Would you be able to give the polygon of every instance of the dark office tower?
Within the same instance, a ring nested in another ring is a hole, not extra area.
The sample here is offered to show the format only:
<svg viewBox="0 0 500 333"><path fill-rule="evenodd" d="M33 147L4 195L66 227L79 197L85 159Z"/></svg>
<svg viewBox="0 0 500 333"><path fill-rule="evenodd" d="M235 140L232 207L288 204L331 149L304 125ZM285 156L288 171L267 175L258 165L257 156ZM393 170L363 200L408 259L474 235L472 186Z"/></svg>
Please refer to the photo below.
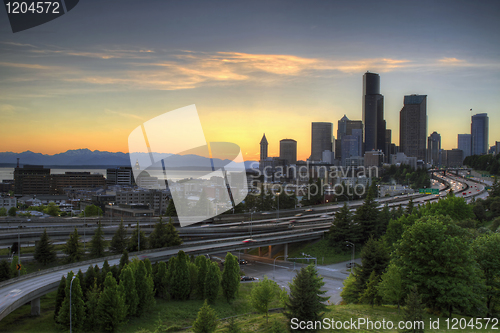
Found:
<svg viewBox="0 0 500 333"><path fill-rule="evenodd" d="M51 194L50 183L51 183L50 170L49 168L45 168L40 165L24 165L22 168L18 166L14 169L14 193L22 195L31 194L35 194L46 195Z"/></svg>
<svg viewBox="0 0 500 333"><path fill-rule="evenodd" d="M415 95L410 95L404 96L404 105L400 113L400 145L399 152L403 152L409 157L415 157L419 160L426 160L426 140L427 126L426 99L427 95Z"/></svg>
<svg viewBox="0 0 500 333"><path fill-rule="evenodd" d="M428 153L427 158L427 162L435 166L440 166L441 164L440 152L441 150L441 135L434 131L428 138L427 151Z"/></svg>
<svg viewBox="0 0 500 333"><path fill-rule="evenodd" d="M285 160L287 165L296 164L297 158L297 141L296 141L292 139L284 139L280 141L280 158L284 160Z"/></svg>
<svg viewBox="0 0 500 333"><path fill-rule="evenodd" d="M472 155L479 155L486 154L488 150L489 146L488 142L489 134L489 119L486 113L480 113L472 116L471 129L471 145Z"/></svg>
<svg viewBox="0 0 500 333"><path fill-rule="evenodd" d="M321 161L323 151L332 151L333 125L332 123L326 122L312 122L311 143L311 152L310 161Z"/></svg>
<svg viewBox="0 0 500 333"><path fill-rule="evenodd" d="M339 159L343 156L341 156L342 146L342 140L343 136L347 135L347 124L349 121L345 114L338 122L337 139L336 137L335 146L335 156L338 160Z"/></svg>
<svg viewBox="0 0 500 333"><path fill-rule="evenodd" d="M369 151L379 149L383 151L385 147L385 124L383 108L384 98L380 93L380 77L378 74L366 72L363 76L363 96L362 103L363 101L362 120L365 128L364 133L365 138L364 141L364 150Z"/></svg>
<svg viewBox="0 0 500 333"><path fill-rule="evenodd" d="M458 149L463 151L463 158L467 157L471 155L471 134L458 134Z"/></svg>
<svg viewBox="0 0 500 333"><path fill-rule="evenodd" d="M391 148L392 140L392 130L390 129L386 129L385 136L385 145L384 156L385 162L390 163Z"/></svg>
<svg viewBox="0 0 500 333"><path fill-rule="evenodd" d="M264 134L260 142L260 160L265 160L268 156L268 142Z"/></svg>

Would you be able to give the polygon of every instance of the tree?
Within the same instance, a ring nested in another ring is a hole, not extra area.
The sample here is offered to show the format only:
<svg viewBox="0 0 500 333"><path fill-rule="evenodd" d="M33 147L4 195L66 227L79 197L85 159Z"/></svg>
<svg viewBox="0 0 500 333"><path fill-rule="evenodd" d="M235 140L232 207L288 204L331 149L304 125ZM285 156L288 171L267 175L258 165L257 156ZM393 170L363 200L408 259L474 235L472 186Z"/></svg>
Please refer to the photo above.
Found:
<svg viewBox="0 0 500 333"><path fill-rule="evenodd" d="M121 258L120 259L119 265L120 269L124 269L122 268L127 265L130 261L129 262L129 258L127 250L124 250Z"/></svg>
<svg viewBox="0 0 500 333"><path fill-rule="evenodd" d="M126 317L127 311L127 305L126 307L124 296L120 290L115 279L110 272L108 272L104 282L104 288L99 299L97 309L97 317L99 325L102 330L113 332L117 329Z"/></svg>
<svg viewBox="0 0 500 333"><path fill-rule="evenodd" d="M240 283L240 276L239 274L240 270L238 260L235 256L228 252L225 259L224 265L224 269L222 274L221 285L224 296L228 302L236 298L236 295L239 289Z"/></svg>
<svg viewBox="0 0 500 333"><path fill-rule="evenodd" d="M373 189L374 188L370 187L364 202L362 206L358 207L355 213L354 217L354 221L357 225L360 231L360 242L363 243L369 239L370 235L374 235L377 229L378 215L379 213L377 209L378 203L374 201Z"/></svg>
<svg viewBox="0 0 500 333"><path fill-rule="evenodd" d="M43 211L46 214L52 216L60 216L58 215L62 212L61 211L57 205L53 202L50 202L47 206Z"/></svg>
<svg viewBox="0 0 500 333"><path fill-rule="evenodd" d="M380 276L385 270L389 262L389 254L384 244L381 240L375 240L372 235L363 247L361 251L362 263L361 267L355 267L354 272L356 277L357 289L362 294L366 288L370 276L374 271L376 276Z"/></svg>
<svg viewBox="0 0 500 333"><path fill-rule="evenodd" d="M91 249L90 254L91 252L92 257L97 258L104 256L105 241L104 240L104 233L102 229L100 221L99 220L98 226L91 240Z"/></svg>
<svg viewBox="0 0 500 333"><path fill-rule="evenodd" d="M95 331L99 328L98 315L98 305L101 293L99 286L98 286L95 281L93 285L88 287L85 297L87 300L85 304L86 310L86 314L84 326L84 331L88 332L91 331Z"/></svg>
<svg viewBox="0 0 500 333"><path fill-rule="evenodd" d="M65 247L64 251L67 255L67 260L69 263L76 262L80 260L83 254L79 244L79 237L77 228L75 226L74 232L70 235Z"/></svg>
<svg viewBox="0 0 500 333"><path fill-rule="evenodd" d="M390 304L397 304L398 308L398 313L400 306L401 302L404 298L405 292L403 285L401 274L399 267L392 263L388 267L387 271L382 275L381 280L378 286L378 293L381 298L386 302Z"/></svg>
<svg viewBox="0 0 500 333"><path fill-rule="evenodd" d="M321 288L324 284L323 280L318 275L315 267L311 265L301 268L290 285L290 292L289 299L285 305L286 312L283 313L289 320L290 323L292 318L296 318L300 321L317 321L321 320L325 306L322 302L326 302L330 298L322 296L326 291L321 291Z"/></svg>
<svg viewBox="0 0 500 333"><path fill-rule="evenodd" d="M195 291L197 287L198 273L198 268L193 262L189 261L187 263L188 267L190 283L190 295Z"/></svg>
<svg viewBox="0 0 500 333"><path fill-rule="evenodd" d="M137 315L141 315L156 303L154 297L154 283L152 277L148 276L146 268L143 261L140 261L134 265L136 265L135 270L135 276L136 288L139 299L137 310Z"/></svg>
<svg viewBox="0 0 500 333"><path fill-rule="evenodd" d="M90 217L93 216L103 216L103 212L101 208L95 205L89 205L84 208L84 213L80 214L80 216Z"/></svg>
<svg viewBox="0 0 500 333"><path fill-rule="evenodd" d="M437 216L435 217L422 217L404 232L402 238L396 247L395 258L397 258L396 264L400 267L404 286L408 287L416 285L422 296L423 303L436 310L448 310L450 317L454 306L463 309L469 309L481 306L482 283L479 279L480 274L476 266L466 230L458 226L449 217Z"/></svg>
<svg viewBox="0 0 500 333"><path fill-rule="evenodd" d="M343 286L344 286L340 294L343 300L346 304L357 303L359 299L359 296L361 292L358 287L359 285L356 281L356 277L352 272L343 282Z"/></svg>
<svg viewBox="0 0 500 333"><path fill-rule="evenodd" d="M65 297L58 314L57 321L61 325L66 328L70 328L70 287L71 289L71 315L72 327L76 332L82 328L85 321L85 307L82 290L80 284L80 279L76 275L74 279L70 278L68 273L68 279L66 280Z"/></svg>
<svg viewBox="0 0 500 333"><path fill-rule="evenodd" d="M193 332L198 333L208 333L215 332L218 323L218 319L216 313L208 304L206 299L203 305L198 313L197 317L193 324Z"/></svg>
<svg viewBox="0 0 500 333"><path fill-rule="evenodd" d="M5 207L1 207L3 208L0 208L0 216L7 216L7 209Z"/></svg>
<svg viewBox="0 0 500 333"><path fill-rule="evenodd" d="M379 283L379 276L376 275L375 271L372 271L368 280L366 288L363 293L360 297L360 303L368 304L372 305L372 308L375 304L380 305L381 303L381 298L378 294L378 290L377 287Z"/></svg>
<svg viewBox="0 0 500 333"><path fill-rule="evenodd" d="M6 259L4 259L0 261L0 282L7 280L11 278L12 278L12 274L10 266Z"/></svg>
<svg viewBox="0 0 500 333"><path fill-rule="evenodd" d="M158 268L154 277L154 284L157 297L158 296L165 299L168 299L169 295L168 290L169 285L167 275L167 267L166 262L162 261L157 264Z"/></svg>
<svg viewBox="0 0 500 333"><path fill-rule="evenodd" d="M166 215L172 217L176 217L177 215L176 209L175 206L173 199L170 199L166 211Z"/></svg>
<svg viewBox="0 0 500 333"><path fill-rule="evenodd" d="M209 303L213 304L215 301L218 295L220 287L220 270L218 266L215 262L208 262L207 273L205 281L205 290L204 294Z"/></svg>
<svg viewBox="0 0 500 333"><path fill-rule="evenodd" d="M118 228L115 233L111 241L109 249L110 249L112 253L117 254L121 254L125 249L126 251L128 241L127 238L127 233L123 225L123 220L121 220L121 221Z"/></svg>
<svg viewBox="0 0 500 333"><path fill-rule="evenodd" d="M128 252L135 252L139 250L144 250L148 248L148 241L145 235L144 231L140 230L140 226L138 221L137 226L134 230L128 242L128 246L127 248ZM140 240L137 239L140 231ZM141 243L139 244L138 245L138 240Z"/></svg>
<svg viewBox="0 0 500 333"><path fill-rule="evenodd" d="M403 318L402 318L404 322L409 322L413 323L413 329L403 330L400 332L417 333L423 333L424 331L423 318L424 320L424 307L422 303L421 297L415 284L411 289L411 290L406 299L406 306L403 311ZM421 326L418 324L421 323Z"/></svg>
<svg viewBox="0 0 500 333"><path fill-rule="evenodd" d="M119 283L120 291L124 295L125 304L127 307L127 314L131 316L136 315L139 302L139 297L137 293L136 284L133 268L128 265L125 265L122 270L120 276L120 285Z"/></svg>
<svg viewBox="0 0 500 333"><path fill-rule="evenodd" d="M197 282L196 295L201 299L205 299L205 284L208 267L209 262L205 256L197 256L195 260L195 263L198 268L198 277Z"/></svg>
<svg viewBox="0 0 500 333"><path fill-rule="evenodd" d="M346 202L340 210L335 213L335 217L331 227L330 228L329 237L330 245L338 249L343 252L347 251L346 250L345 241L348 240L354 243L357 242L356 232L353 229L352 219L352 215Z"/></svg>
<svg viewBox="0 0 500 333"><path fill-rule="evenodd" d="M266 318L266 322L268 322L268 313L269 305L274 299L278 297L280 290L279 286L274 281L270 280L265 275L264 279L255 284L254 285L251 292L251 305L260 313L265 314Z"/></svg>
<svg viewBox="0 0 500 333"><path fill-rule="evenodd" d="M15 217L16 216L17 208L15 207L11 207L8 211L8 215L12 217Z"/></svg>
<svg viewBox="0 0 500 333"><path fill-rule="evenodd" d="M236 321L235 317L230 317L228 323L228 325L226 331L228 333L240 333L241 331L241 330L237 322Z"/></svg>
<svg viewBox="0 0 500 333"><path fill-rule="evenodd" d="M175 259L170 261L169 266L170 274L170 293L173 299L178 300L185 300L189 298L191 287L188 265L188 259L185 253L181 249Z"/></svg>
<svg viewBox="0 0 500 333"><path fill-rule="evenodd" d="M166 240L166 246L176 246L181 245L183 241L182 240L179 235L177 230L174 226L172 222L172 221L171 217L166 227L166 236L165 234Z"/></svg>
<svg viewBox="0 0 500 333"><path fill-rule="evenodd" d="M90 265L85 274L84 283L83 281L82 286L84 285L86 290L88 291L93 288L94 284L97 284L98 288L99 286L99 282L96 276L96 274L93 266L91 265Z"/></svg>
<svg viewBox="0 0 500 333"><path fill-rule="evenodd" d="M58 315L63 302L65 297L66 281L66 277L62 276L57 290L55 302L54 316L54 320L57 322ZM70 278L73 276L73 272L67 273ZM71 277L70 276L71 273Z"/></svg>
<svg viewBox="0 0 500 333"><path fill-rule="evenodd" d="M44 231L35 247L34 258L35 260L44 265L56 261L56 253L53 245L45 229Z"/></svg>
<svg viewBox="0 0 500 333"><path fill-rule="evenodd" d="M149 239L149 243L150 247L154 249L157 248L162 248L168 246L167 244L166 233L166 226L163 222L161 216L159 220L156 224L155 224L153 232L150 234Z"/></svg>
<svg viewBox="0 0 500 333"><path fill-rule="evenodd" d="M476 257L476 261L479 265L483 273L486 290L486 303L488 311L488 315L492 317L494 305L494 300L500 298L500 258L498 254L500 253L500 233L490 233L477 238L476 238L472 244L473 251Z"/></svg>

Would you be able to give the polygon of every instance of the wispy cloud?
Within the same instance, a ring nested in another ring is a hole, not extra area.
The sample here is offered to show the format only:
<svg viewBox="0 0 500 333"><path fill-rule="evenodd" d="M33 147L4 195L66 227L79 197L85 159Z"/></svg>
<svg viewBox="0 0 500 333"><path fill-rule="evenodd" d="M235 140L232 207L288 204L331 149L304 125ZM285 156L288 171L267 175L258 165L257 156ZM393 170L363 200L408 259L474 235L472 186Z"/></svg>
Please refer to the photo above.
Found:
<svg viewBox="0 0 500 333"><path fill-rule="evenodd" d="M27 47L36 48L38 47L31 44L27 44L12 42L0 42L2 44L14 46L21 47Z"/></svg>
<svg viewBox="0 0 500 333"><path fill-rule="evenodd" d="M47 66L36 64L19 63L9 62L0 62L0 66L9 67L21 68L32 69L52 69L55 67L51 66Z"/></svg>
<svg viewBox="0 0 500 333"><path fill-rule="evenodd" d="M136 119L143 120L143 118L134 114L125 113L117 111L115 111L108 109L104 109L105 113L108 114L117 115L122 117Z"/></svg>

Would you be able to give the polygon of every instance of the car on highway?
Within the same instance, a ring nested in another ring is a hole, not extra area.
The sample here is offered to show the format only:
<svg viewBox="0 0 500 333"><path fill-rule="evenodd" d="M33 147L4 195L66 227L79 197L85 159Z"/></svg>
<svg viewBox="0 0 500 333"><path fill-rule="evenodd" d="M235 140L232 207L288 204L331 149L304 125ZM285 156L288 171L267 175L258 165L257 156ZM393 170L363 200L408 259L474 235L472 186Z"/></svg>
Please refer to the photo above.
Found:
<svg viewBox="0 0 500 333"><path fill-rule="evenodd" d="M463 192L462 195L466 195L466 192Z"/></svg>
<svg viewBox="0 0 500 333"><path fill-rule="evenodd" d="M251 239L246 239L241 242L243 243L252 243L256 241L252 239Z"/></svg>
<svg viewBox="0 0 500 333"><path fill-rule="evenodd" d="M242 259L239 260L239 265L246 265L248 262L246 260Z"/></svg>
<svg viewBox="0 0 500 333"><path fill-rule="evenodd" d="M323 218L329 218L330 216L326 214L324 214L319 217Z"/></svg>
<svg viewBox="0 0 500 333"><path fill-rule="evenodd" d="M350 262L345 265L347 266L345 267L350 268L354 266L354 267L358 264L354 262L355 263L352 262Z"/></svg>
<svg viewBox="0 0 500 333"><path fill-rule="evenodd" d="M296 214L295 217L299 217L303 215L302 213L298 213L300 214Z"/></svg>
<svg viewBox="0 0 500 333"><path fill-rule="evenodd" d="M243 276L239 279L242 281L251 281L258 280L258 278L247 276Z"/></svg>
<svg viewBox="0 0 500 333"><path fill-rule="evenodd" d="M306 209L305 212L311 212L314 210L310 208L308 209Z"/></svg>

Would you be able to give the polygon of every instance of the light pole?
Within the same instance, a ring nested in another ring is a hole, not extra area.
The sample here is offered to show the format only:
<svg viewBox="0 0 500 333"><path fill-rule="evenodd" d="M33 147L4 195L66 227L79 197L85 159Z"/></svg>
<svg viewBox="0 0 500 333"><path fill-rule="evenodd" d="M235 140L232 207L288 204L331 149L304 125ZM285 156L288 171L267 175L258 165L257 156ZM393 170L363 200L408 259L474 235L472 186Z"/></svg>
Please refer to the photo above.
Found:
<svg viewBox="0 0 500 333"><path fill-rule="evenodd" d="M110 227L111 226L112 226L113 209L113 203L109 202L111 203L108 203L110 207L111 213Z"/></svg>
<svg viewBox="0 0 500 333"><path fill-rule="evenodd" d="M70 333L72 333L72 303L71 299L72 295L72 284L75 277L75 275L73 275L70 283L70 303L69 301L70 305Z"/></svg>
<svg viewBox="0 0 500 333"><path fill-rule="evenodd" d="M84 212L84 254L86 250L86 236L85 234L86 230L85 226L86 228L86 223L85 208L83 212Z"/></svg>
<svg viewBox="0 0 500 333"><path fill-rule="evenodd" d="M18 228L18 265L20 265L21 261L20 256L21 258L21 250L20 237L20 233L21 225L22 221L20 221ZM20 271L21 271L18 267L18 278L20 275Z"/></svg>
<svg viewBox="0 0 500 333"><path fill-rule="evenodd" d="M355 244L351 242L347 241L346 242L350 244L351 244L353 249L352 252L351 267L351 273L353 268L354 262L355 248Z"/></svg>
<svg viewBox="0 0 500 333"><path fill-rule="evenodd" d="M275 270L276 264L275 266L276 260L277 259L280 257L283 257L284 259L284 256L278 256L274 259L273 268L273 280L275 280Z"/></svg>

